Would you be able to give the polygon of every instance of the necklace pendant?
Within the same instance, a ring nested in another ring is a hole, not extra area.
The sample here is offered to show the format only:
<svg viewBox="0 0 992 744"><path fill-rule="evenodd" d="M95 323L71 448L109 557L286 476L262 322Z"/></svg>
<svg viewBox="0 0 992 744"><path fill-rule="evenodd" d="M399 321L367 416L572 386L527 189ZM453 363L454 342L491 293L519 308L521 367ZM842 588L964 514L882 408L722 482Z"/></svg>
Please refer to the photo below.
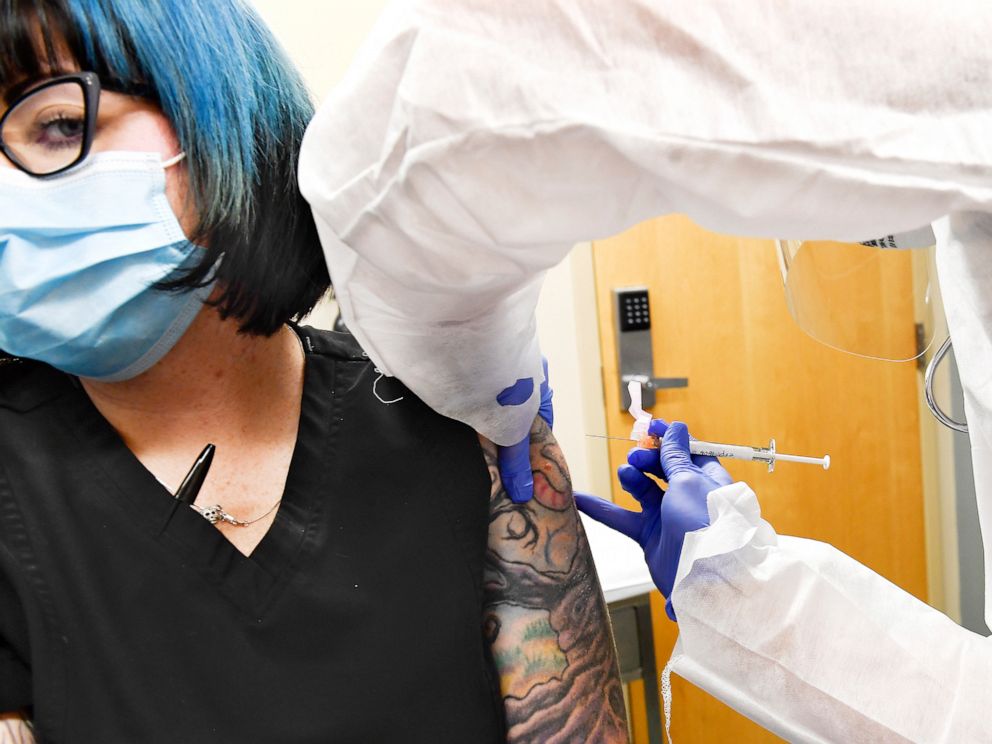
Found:
<svg viewBox="0 0 992 744"><path fill-rule="evenodd" d="M205 507L201 507L194 504L192 508L208 521L210 524L215 525L220 521L226 521L232 518L225 512L220 505L216 505Z"/></svg>

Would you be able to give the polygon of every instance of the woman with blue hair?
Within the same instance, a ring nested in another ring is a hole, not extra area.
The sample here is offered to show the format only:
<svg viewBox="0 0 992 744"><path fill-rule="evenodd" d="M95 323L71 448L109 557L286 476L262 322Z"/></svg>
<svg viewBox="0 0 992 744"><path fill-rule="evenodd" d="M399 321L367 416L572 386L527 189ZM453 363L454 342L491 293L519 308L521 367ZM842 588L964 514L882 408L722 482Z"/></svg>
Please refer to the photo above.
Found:
<svg viewBox="0 0 992 744"><path fill-rule="evenodd" d="M196 742L201 741L358 742L625 741L623 698L604 606L565 467L543 413L531 428L536 497L526 505L511 502L500 482L494 446L466 426L432 411L395 380L384 378L351 336L297 326L330 285L311 213L296 186L296 162L312 106L300 80L254 12L239 0L0 0L0 350L0 639L0 741ZM217 445L213 468L192 508L172 497L192 461L207 441Z"/></svg>

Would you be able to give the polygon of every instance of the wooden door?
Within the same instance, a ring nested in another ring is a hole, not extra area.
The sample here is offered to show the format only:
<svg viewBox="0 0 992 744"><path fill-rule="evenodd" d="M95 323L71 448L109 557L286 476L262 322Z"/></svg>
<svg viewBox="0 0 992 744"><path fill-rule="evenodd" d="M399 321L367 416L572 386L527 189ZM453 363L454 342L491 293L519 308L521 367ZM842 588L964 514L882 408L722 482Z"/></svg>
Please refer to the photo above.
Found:
<svg viewBox="0 0 992 744"><path fill-rule="evenodd" d="M608 433L612 437L627 437L632 421L620 408L612 298L612 288L646 284L650 291L655 377L689 377L689 388L659 391L654 416L688 422L691 433L702 439L764 446L774 436L781 452L833 457L831 469L783 463L771 474L759 463L726 461L726 467L736 479L747 481L758 495L763 515L781 533L827 541L925 601L927 596L922 483L915 364L871 361L831 350L803 334L787 310L774 242L715 235L676 215L644 223L615 238L593 243ZM779 740L691 685L673 676L673 738L681 744L724 742L739 744ZM676 637L676 626L665 618L660 594L651 598L658 666L663 669ZM906 300L881 319L892 330L914 322L910 290L894 293ZM642 714L643 690L631 689L635 742L646 742ZM629 445L621 441L609 441L611 467L624 463ZM636 504L614 481L614 501L636 509ZM908 256L904 280L909 287L912 277Z"/></svg>

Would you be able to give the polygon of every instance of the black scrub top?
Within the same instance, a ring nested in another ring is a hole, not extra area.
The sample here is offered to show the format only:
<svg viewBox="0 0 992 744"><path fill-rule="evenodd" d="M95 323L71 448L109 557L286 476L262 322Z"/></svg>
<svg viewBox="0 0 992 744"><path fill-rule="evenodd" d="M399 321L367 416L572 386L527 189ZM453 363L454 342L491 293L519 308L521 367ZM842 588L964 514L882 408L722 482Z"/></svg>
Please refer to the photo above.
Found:
<svg viewBox="0 0 992 744"><path fill-rule="evenodd" d="M500 742L504 727L498 684L482 638L482 571L486 547L490 478L474 431L435 413L393 379L378 382L380 397L404 399L387 407L372 394L376 371L350 335L298 329L308 349L300 429L281 506L271 528L249 558L242 555L208 521L175 500L129 451L72 378L36 362L11 365L0 374L0 711L28 707L43 742Z"/></svg>

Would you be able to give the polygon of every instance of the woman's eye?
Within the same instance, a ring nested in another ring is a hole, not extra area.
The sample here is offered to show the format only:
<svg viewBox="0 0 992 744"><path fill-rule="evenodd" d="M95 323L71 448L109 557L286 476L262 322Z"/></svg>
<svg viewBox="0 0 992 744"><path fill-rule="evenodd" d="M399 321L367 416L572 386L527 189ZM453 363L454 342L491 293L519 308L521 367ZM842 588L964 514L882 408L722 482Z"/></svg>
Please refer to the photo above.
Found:
<svg viewBox="0 0 992 744"><path fill-rule="evenodd" d="M83 119L76 117L59 116L37 123L35 142L39 145L54 149L65 147L78 147L85 131L85 123Z"/></svg>

